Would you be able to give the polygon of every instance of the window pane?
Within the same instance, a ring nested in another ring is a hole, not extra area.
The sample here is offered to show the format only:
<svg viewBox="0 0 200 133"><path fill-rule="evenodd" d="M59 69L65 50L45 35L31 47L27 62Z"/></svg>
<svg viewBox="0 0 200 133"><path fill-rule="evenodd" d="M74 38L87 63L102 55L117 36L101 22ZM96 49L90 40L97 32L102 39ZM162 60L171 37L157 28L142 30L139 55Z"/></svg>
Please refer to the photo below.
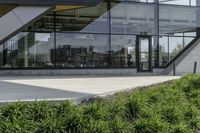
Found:
<svg viewBox="0 0 200 133"><path fill-rule="evenodd" d="M194 6L200 6L198 5L197 5L197 1L199 0L191 0L191 5Z"/></svg>
<svg viewBox="0 0 200 133"><path fill-rule="evenodd" d="M91 34L84 34L66 33L58 33L56 34L57 42L57 49L51 52L56 53L56 63L58 67L67 67L76 68L74 67L83 68L92 68L107 67L109 63L108 62L109 56L108 37L107 35Z"/></svg>
<svg viewBox="0 0 200 133"><path fill-rule="evenodd" d="M162 38L161 36L159 40L160 54L160 66L164 66L171 60L179 53L183 50L183 48L187 46L195 37L189 37L181 36L183 37L177 36L178 37L174 36L162 36Z"/></svg>
<svg viewBox="0 0 200 133"><path fill-rule="evenodd" d="M6 59L5 60L5 66L3 67L39 67L51 67L53 66L53 62L51 60L52 56L53 56L50 51L54 48L53 41L53 33L34 33L24 32L18 34L5 43L4 48L4 55Z"/></svg>
<svg viewBox="0 0 200 133"><path fill-rule="evenodd" d="M190 1L189 3L189 0L159 0L159 3L162 4L167 4L180 5L189 5Z"/></svg>
<svg viewBox="0 0 200 133"><path fill-rule="evenodd" d="M111 32L115 33L132 34L155 34L155 26L154 26L156 23L154 19L154 12L156 5L152 4L130 3L132 2L121 2L117 3L112 3L111 16Z"/></svg>
<svg viewBox="0 0 200 133"><path fill-rule="evenodd" d="M159 36L152 36L152 66L154 67L159 65L158 62L158 51L156 50L158 50L157 46L159 42Z"/></svg>
<svg viewBox="0 0 200 133"><path fill-rule="evenodd" d="M109 28L108 27L108 19L107 6L107 2L102 2L96 6L89 7L85 8L76 9L72 10L64 11L56 13L56 27L57 31L73 31L86 32L105 33L105 32L107 33Z"/></svg>
<svg viewBox="0 0 200 133"><path fill-rule="evenodd" d="M160 48L159 46L160 50L160 66L165 66L169 61L169 55L168 50L169 52L168 41L168 37L167 36L163 36L159 38L159 44Z"/></svg>
<svg viewBox="0 0 200 133"><path fill-rule="evenodd" d="M135 36L125 35L112 35L111 38L111 45L112 49L111 60L112 67L136 67L136 57L135 48L136 38Z"/></svg>
<svg viewBox="0 0 200 133"><path fill-rule="evenodd" d="M195 32L196 30L200 25L200 19L196 19L199 18L200 10L200 8L195 7L177 6L164 5L160 5L160 11L159 26L160 34L167 34L169 35L182 32Z"/></svg>
<svg viewBox="0 0 200 133"><path fill-rule="evenodd" d="M184 37L184 46L187 46L194 38L195 37Z"/></svg>
<svg viewBox="0 0 200 133"><path fill-rule="evenodd" d="M183 36L187 36L196 37L196 32L187 32L183 34L185 35Z"/></svg>
<svg viewBox="0 0 200 133"><path fill-rule="evenodd" d="M183 41L183 37L169 37L169 46L170 60L174 58L184 47Z"/></svg>
<svg viewBox="0 0 200 133"><path fill-rule="evenodd" d="M27 28L26 27L25 31L48 31L46 32L50 31L54 31L54 17L53 13L50 13L44 16L40 19L31 25Z"/></svg>

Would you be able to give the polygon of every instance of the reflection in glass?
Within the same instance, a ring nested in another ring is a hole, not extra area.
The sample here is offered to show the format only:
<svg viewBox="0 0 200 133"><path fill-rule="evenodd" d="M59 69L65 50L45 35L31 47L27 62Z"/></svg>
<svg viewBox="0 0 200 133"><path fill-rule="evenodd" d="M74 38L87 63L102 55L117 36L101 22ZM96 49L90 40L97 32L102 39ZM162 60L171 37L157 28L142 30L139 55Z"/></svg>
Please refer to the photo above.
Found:
<svg viewBox="0 0 200 133"><path fill-rule="evenodd" d="M143 62L147 62L147 58L152 58L152 66L154 67L165 66L171 60L187 45L200 33L200 7L188 6L181 6L184 5L200 5L200 0L159 0L160 4L155 4L156 0L112 0L110 4L111 8L108 13L109 0L103 0L98 5L57 12L51 12L29 26L22 32L0 46L0 66L4 66L5 68L18 67L29 67L34 68L41 67L46 68L50 67L87 68L102 68L106 67L127 68L131 68L136 67L136 35L147 35L151 36L152 44L151 57L145 53L148 50L144 43L141 50L141 59ZM144 65L146 70L148 66Z"/></svg>
<svg viewBox="0 0 200 133"><path fill-rule="evenodd" d="M131 3L129 2L120 2L118 3L111 3L112 6L111 11L111 31L112 33L135 34L139 34L143 33L148 34L155 34L154 28L155 23L154 16L154 12L156 5L152 4Z"/></svg>
<svg viewBox="0 0 200 133"><path fill-rule="evenodd" d="M184 46L186 46L196 37L184 37Z"/></svg>
<svg viewBox="0 0 200 133"><path fill-rule="evenodd" d="M57 33L56 36L57 41L56 46L57 46L56 50L52 48L52 52L56 54L56 58L55 60L58 68L59 67L72 67L70 68L79 67L84 68L88 67L91 68L108 67L109 63L108 64L109 53L108 42L108 38L106 35L90 34L61 33Z"/></svg>
<svg viewBox="0 0 200 133"><path fill-rule="evenodd" d="M34 33L24 32L19 34L18 34L12 38L4 44L4 56L5 58L4 67L8 68L11 67L52 67L53 65L53 63L51 61L51 56L50 49L53 48L53 35L50 33Z"/></svg>
<svg viewBox="0 0 200 133"><path fill-rule="evenodd" d="M187 32L183 34L185 35L183 36L187 36L196 37L196 32Z"/></svg>
<svg viewBox="0 0 200 133"><path fill-rule="evenodd" d="M191 0L191 5L194 6L200 6L198 5L197 5L197 1L199 0Z"/></svg>
<svg viewBox="0 0 200 133"><path fill-rule="evenodd" d="M75 31L84 32L107 33L109 28L108 27L108 17L107 6L107 2L101 2L101 3L95 6L83 8L81 8L73 10L69 10L56 13L56 30L59 31Z"/></svg>
<svg viewBox="0 0 200 133"><path fill-rule="evenodd" d="M163 36L159 38L159 43L160 55L159 53L160 57L160 66L164 66L168 63L170 59L168 58L170 58L169 55L169 45L168 38L169 40L168 36Z"/></svg>
<svg viewBox="0 0 200 133"><path fill-rule="evenodd" d="M50 31L54 31L54 14L55 13L51 12L50 13L44 16L40 19L26 28L25 31L29 31L27 32L34 31L45 31L49 32Z"/></svg>
<svg viewBox="0 0 200 133"><path fill-rule="evenodd" d="M176 33L187 32L195 32L196 30L200 25L200 21L197 14L200 14L200 7L179 6L165 5L160 5L159 18L159 26L160 34L174 35Z"/></svg>
<svg viewBox="0 0 200 133"><path fill-rule="evenodd" d="M111 47L112 52L111 57L111 63L112 67L136 67L136 57L135 48L136 38L135 36L127 35L112 35L111 38Z"/></svg>
<svg viewBox="0 0 200 133"><path fill-rule="evenodd" d="M179 53L183 50L183 48L187 46L195 37L177 36L161 36L159 40L160 54L160 66L164 66L171 60Z"/></svg>
<svg viewBox="0 0 200 133"><path fill-rule="evenodd" d="M159 3L162 4L166 4L179 5L190 5L190 0L159 0Z"/></svg>
<svg viewBox="0 0 200 133"><path fill-rule="evenodd" d="M145 70L143 71L148 70L149 70L150 65L149 63L150 59L149 54L149 43L150 43L148 38L140 38L139 41L139 55L140 53L139 58L140 58L139 62L140 64L139 67L140 65L140 70Z"/></svg>
<svg viewBox="0 0 200 133"><path fill-rule="evenodd" d="M170 60L172 59L184 48L183 37L169 37L169 46Z"/></svg>

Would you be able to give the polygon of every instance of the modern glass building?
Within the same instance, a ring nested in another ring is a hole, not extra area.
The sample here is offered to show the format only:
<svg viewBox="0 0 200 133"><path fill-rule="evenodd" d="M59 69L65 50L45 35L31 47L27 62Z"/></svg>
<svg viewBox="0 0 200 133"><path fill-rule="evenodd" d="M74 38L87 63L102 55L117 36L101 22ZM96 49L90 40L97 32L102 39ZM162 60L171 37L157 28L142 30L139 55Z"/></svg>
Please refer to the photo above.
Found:
<svg viewBox="0 0 200 133"><path fill-rule="evenodd" d="M200 32L200 0L95 0L39 0L0 0L0 29L3 33L2 38L0 32L0 69L4 70L7 69L19 70L28 69L84 69L134 69L138 72L153 72L154 69L166 69L198 39ZM13 12L19 19L21 14L26 14L30 16L28 11L22 10L19 15L14 10L21 9L18 7L24 7L29 8L34 11L32 7L37 8L48 7L28 20L12 30L12 26L15 21L9 18L9 13ZM7 26L4 21L10 21ZM1 26L1 23L5 24ZM4 28L3 32L1 28ZM4 35L6 31L6 37ZM7 30L9 31L7 35Z"/></svg>

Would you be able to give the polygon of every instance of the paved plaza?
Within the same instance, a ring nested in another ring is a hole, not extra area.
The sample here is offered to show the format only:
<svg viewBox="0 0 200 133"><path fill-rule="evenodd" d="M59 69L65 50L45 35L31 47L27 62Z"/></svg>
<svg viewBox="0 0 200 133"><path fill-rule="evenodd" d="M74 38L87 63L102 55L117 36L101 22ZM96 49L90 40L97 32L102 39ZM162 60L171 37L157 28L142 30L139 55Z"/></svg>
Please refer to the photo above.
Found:
<svg viewBox="0 0 200 133"><path fill-rule="evenodd" d="M58 77L54 76L42 77L36 77L38 76L30 77L23 76L21 77L0 77L0 102L24 101L45 100L64 100L69 99L74 100L84 98L91 98L95 96L99 96L113 94L113 93L129 89L133 89L139 87L146 86L163 82L180 78L179 76L134 76L130 77L122 76L96 76L98 77L86 76Z"/></svg>

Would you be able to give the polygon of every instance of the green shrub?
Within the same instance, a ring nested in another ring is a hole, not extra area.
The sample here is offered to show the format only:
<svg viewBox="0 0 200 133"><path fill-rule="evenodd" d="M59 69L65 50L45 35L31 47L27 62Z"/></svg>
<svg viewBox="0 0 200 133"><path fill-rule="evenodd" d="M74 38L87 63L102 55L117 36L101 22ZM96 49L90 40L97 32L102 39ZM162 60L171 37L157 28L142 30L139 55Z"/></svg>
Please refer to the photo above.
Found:
<svg viewBox="0 0 200 133"><path fill-rule="evenodd" d="M130 96L127 100L125 105L126 109L126 116L130 121L131 119L131 121L139 118L140 116L140 114L143 108L145 108L147 105L146 99L145 95L141 95L140 91L139 93L137 93L133 95Z"/></svg>
<svg viewBox="0 0 200 133"><path fill-rule="evenodd" d="M99 102L95 101L89 104L86 104L83 108L83 114L85 117L85 119L90 119L101 120L106 119L109 113L108 114L107 109L105 105Z"/></svg>
<svg viewBox="0 0 200 133"><path fill-rule="evenodd" d="M156 118L147 119L141 118L143 119L138 119L134 124L134 132L137 133L161 133L159 132L166 133L168 129L168 128L167 124L163 122L163 121L156 117Z"/></svg>
<svg viewBox="0 0 200 133"><path fill-rule="evenodd" d="M101 120L96 120L90 119L90 122L89 120L87 126L84 130L84 132L89 133L110 133L109 125L108 122Z"/></svg>
<svg viewBox="0 0 200 133"><path fill-rule="evenodd" d="M169 106L168 108L168 106L164 108L161 112L161 118L165 121L170 124L174 124L179 123L183 121L182 118L183 120L183 115L180 109L176 107L173 107Z"/></svg>
<svg viewBox="0 0 200 133"><path fill-rule="evenodd" d="M134 129L130 126L133 126L131 124L125 121L123 121L125 120L119 117L115 117L111 120L110 125L110 132L113 133L129 133Z"/></svg>
<svg viewBox="0 0 200 133"><path fill-rule="evenodd" d="M182 123L178 123L180 124L176 124L173 126L172 127L170 131L172 133L194 133L195 131L189 128L186 124Z"/></svg>

